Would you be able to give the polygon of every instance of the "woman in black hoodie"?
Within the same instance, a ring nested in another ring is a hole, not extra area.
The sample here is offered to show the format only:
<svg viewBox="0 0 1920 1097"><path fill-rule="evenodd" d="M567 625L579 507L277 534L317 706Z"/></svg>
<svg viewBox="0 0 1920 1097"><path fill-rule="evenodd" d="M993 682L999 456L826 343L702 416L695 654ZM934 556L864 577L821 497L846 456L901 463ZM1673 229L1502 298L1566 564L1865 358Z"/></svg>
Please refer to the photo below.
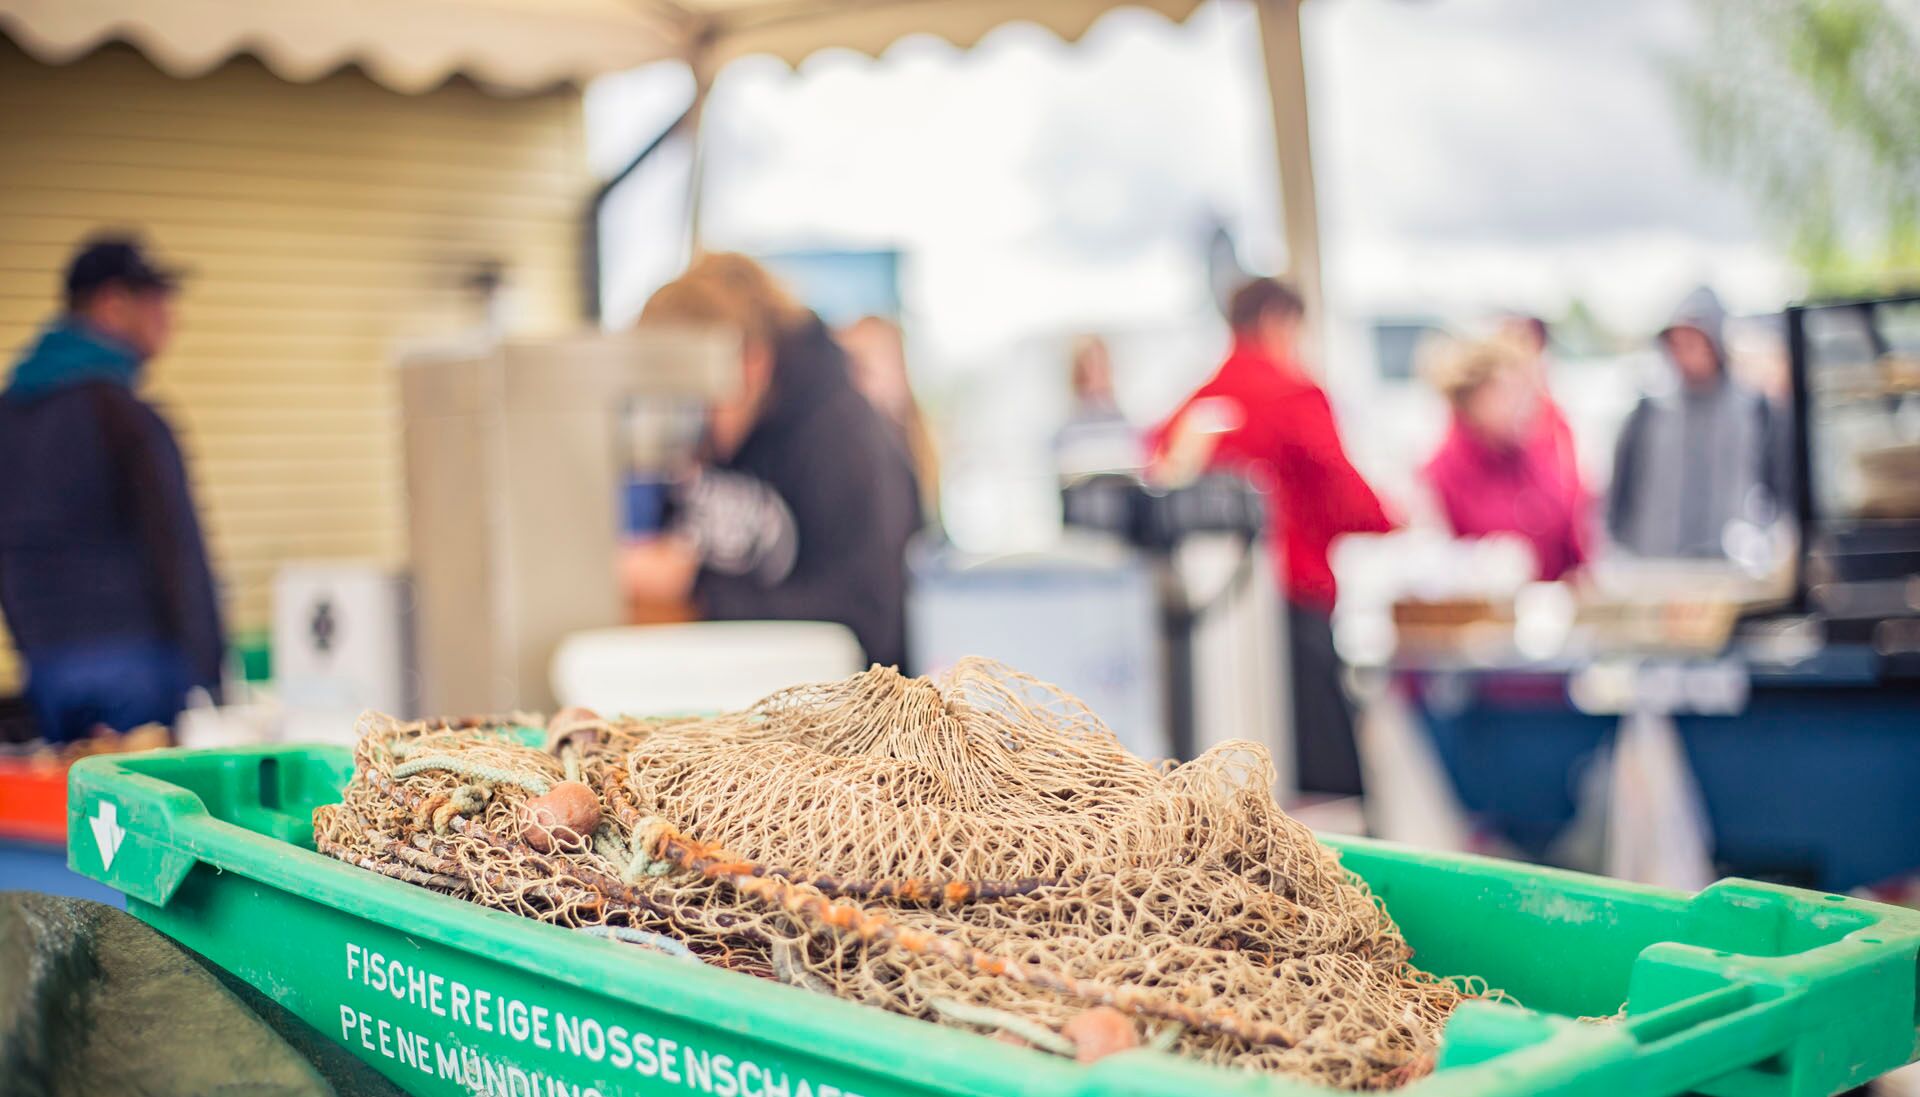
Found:
<svg viewBox="0 0 1920 1097"><path fill-rule="evenodd" d="M706 461L682 489L672 532L630 546L622 566L629 594L646 603L690 602L695 615L716 620L768 619L837 621L852 629L871 662L899 666L904 662L905 545L920 523L920 506L910 460L897 439L851 383L844 355L818 317L794 303L763 268L739 254L708 254L648 300L641 325L719 325L742 335L741 387L710 409Z"/></svg>

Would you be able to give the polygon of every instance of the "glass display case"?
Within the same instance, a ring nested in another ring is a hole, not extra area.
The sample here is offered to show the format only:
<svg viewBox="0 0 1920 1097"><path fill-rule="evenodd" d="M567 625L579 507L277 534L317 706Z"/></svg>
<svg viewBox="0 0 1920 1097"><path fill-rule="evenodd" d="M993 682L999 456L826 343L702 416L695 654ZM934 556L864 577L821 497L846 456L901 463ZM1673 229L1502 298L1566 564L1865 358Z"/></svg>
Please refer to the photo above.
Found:
<svg viewBox="0 0 1920 1097"><path fill-rule="evenodd" d="M1804 399L1811 514L1817 521L1920 520L1920 294L1910 297L1799 307L1793 310L1796 370L1805 380Z"/></svg>
<svg viewBox="0 0 1920 1097"><path fill-rule="evenodd" d="M1888 631L1885 621L1920 616L1920 293L1795 306L1787 314L1796 403L1799 513L1803 534L1802 592L1810 606L1843 630L1853 622L1860 639L1880 645L1913 630L1900 626Z"/></svg>

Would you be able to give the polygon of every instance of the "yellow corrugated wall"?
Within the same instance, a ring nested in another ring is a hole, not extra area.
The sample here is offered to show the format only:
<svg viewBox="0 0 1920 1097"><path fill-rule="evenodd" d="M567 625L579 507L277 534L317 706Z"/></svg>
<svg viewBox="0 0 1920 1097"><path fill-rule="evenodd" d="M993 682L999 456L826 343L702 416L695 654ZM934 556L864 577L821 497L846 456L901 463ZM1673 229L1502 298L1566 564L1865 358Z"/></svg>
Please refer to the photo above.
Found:
<svg viewBox="0 0 1920 1097"><path fill-rule="evenodd" d="M482 313L470 279L483 264L498 263L507 277L506 314L513 331L554 332L578 323L578 218L590 189L577 92L500 99L460 81L419 97L392 93L352 70L306 85L288 84L246 58L192 81L168 78L127 47L112 46L68 66L46 67L0 41L0 374L54 310L59 272L76 240L102 226L136 226L165 254L197 272L181 300L178 340L154 366L147 390L174 423L187 453L232 626L246 630L268 623L271 577L281 561L318 557L405 560L397 385L391 366L396 347L477 327ZM16 671L0 639L0 686L12 685Z"/></svg>

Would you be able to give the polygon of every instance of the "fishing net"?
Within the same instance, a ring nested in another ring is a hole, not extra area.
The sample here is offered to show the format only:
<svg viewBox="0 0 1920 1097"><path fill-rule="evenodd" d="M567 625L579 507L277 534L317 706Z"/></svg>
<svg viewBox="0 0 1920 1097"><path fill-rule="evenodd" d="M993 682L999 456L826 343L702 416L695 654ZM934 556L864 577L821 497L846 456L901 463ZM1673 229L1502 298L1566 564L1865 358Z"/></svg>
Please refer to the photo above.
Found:
<svg viewBox="0 0 1920 1097"><path fill-rule="evenodd" d="M840 682L787 689L744 711L699 720L605 720L579 709L556 715L543 747L525 745L503 721L405 723L363 716L354 775L341 802L315 811L318 848L351 863L497 909L688 953L703 961L936 1022L1089 1058L1088 1013L1122 1021L1117 1047L1140 1040L1205 1062L1292 1075L1347 1089L1387 1088L1430 1070L1441 1023L1471 988L1423 974L1382 906L1307 829L1275 806L1269 757L1256 744L1228 743L1176 768L1133 757L1083 705L1052 687L988 661L968 660L936 682L877 668ZM549 807L571 790L581 801L563 826Z"/></svg>

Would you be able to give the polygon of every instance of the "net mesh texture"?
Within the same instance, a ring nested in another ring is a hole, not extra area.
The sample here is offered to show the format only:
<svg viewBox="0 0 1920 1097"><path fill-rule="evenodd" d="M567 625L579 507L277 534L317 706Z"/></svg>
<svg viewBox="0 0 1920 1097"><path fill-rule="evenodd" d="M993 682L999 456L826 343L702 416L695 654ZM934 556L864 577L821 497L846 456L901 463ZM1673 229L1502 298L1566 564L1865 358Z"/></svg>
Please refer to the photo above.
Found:
<svg viewBox="0 0 1920 1097"><path fill-rule="evenodd" d="M1387 1089L1430 1071L1441 1027L1454 1006L1484 988L1423 973L1379 900L1271 796L1274 775L1264 747L1227 743L1184 765L1151 765L1130 754L1085 706L1055 688L986 660L966 660L936 681L878 667L840 682L786 689L741 712L683 720L604 719L584 710L564 710L549 723L545 749L520 742L507 719L402 723L373 713L362 717L354 773L341 802L315 811L317 848L335 858L496 909L688 953L702 961L927 1020L1086 1058L1140 1042L1221 1066L1284 1074L1343 1089Z"/></svg>

